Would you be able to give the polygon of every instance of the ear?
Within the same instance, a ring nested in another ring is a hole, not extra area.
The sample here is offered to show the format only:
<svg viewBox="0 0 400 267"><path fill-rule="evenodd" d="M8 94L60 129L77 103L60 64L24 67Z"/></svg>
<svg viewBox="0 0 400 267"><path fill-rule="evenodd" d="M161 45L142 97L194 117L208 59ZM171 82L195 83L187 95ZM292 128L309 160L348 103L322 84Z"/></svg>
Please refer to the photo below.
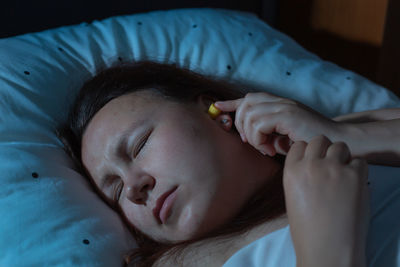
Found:
<svg viewBox="0 0 400 267"><path fill-rule="evenodd" d="M222 112L222 113L218 115L215 119L215 120L219 126L223 129L228 132L231 131L233 123L232 117L227 113ZM218 99L214 97L204 94L202 94L197 97L197 103L201 108L204 112L208 114L208 110L211 104L217 101L218 101Z"/></svg>
<svg viewBox="0 0 400 267"><path fill-rule="evenodd" d="M216 117L215 120L220 126L223 129L228 132L230 132L232 129L233 121L230 115L222 113Z"/></svg>
<svg viewBox="0 0 400 267"><path fill-rule="evenodd" d="M217 101L218 101L218 99L214 97L204 94L199 94L201 95L197 96L197 103L200 107L200 108L206 112L208 112L209 106L213 103Z"/></svg>

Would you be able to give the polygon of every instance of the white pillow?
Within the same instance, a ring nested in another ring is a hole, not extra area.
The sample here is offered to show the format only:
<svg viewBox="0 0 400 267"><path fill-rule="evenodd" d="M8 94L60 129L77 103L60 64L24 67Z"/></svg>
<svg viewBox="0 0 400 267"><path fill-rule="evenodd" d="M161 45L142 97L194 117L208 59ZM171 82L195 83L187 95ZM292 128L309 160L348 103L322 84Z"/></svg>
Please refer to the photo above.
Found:
<svg viewBox="0 0 400 267"><path fill-rule="evenodd" d="M323 60L304 49L289 37L275 30L259 19L255 14L223 9L197 8L157 11L146 13L113 17L90 24L85 23L17 36L0 40L0 170L2 174L0 178L0 237L0 266L117 266L123 263L122 255L135 245L134 240L116 213L107 206L95 193L87 180L73 169L72 162L64 152L54 132L58 124L66 119L69 108L83 83L94 75L97 70L118 60L127 61L152 60L165 63L176 63L180 66L205 74L235 80L245 88L266 90L274 94L292 98L302 102L330 117L352 112L389 107L400 107L400 100L388 90L355 73Z"/></svg>

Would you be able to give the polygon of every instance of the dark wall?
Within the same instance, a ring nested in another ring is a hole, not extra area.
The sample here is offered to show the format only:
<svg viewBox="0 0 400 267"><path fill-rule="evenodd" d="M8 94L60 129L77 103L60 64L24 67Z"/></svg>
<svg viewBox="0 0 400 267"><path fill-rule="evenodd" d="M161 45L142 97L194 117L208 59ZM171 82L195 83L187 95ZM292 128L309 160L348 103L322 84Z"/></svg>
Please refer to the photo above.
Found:
<svg viewBox="0 0 400 267"><path fill-rule="evenodd" d="M378 81L380 83L384 86L391 89L395 93L400 97L400 69L398 65L400 60L400 0L389 0L386 18L385 29L382 48L381 51L381 55L379 64Z"/></svg>
<svg viewBox="0 0 400 267"><path fill-rule="evenodd" d="M400 0L389 0L390 4L387 9L385 37L383 41L383 46L360 41L353 41L343 37L336 33L317 29L311 24L312 18L312 12L316 12L319 10L313 9L317 0L280 0L278 16L277 22L275 28L294 38L297 42L309 51L316 54L324 60L330 61L335 63L341 67L351 70L387 88L400 97L400 80L399 69L397 65L400 58ZM340 19L342 15L337 13L331 13L331 20ZM318 0L320 4L327 0Z"/></svg>
<svg viewBox="0 0 400 267"><path fill-rule="evenodd" d="M24 0L11 0L2 2L0 12L0 38L9 37L26 33L41 31L57 27L70 25L104 19L113 16L147 12L154 10L164 10L180 8L197 8L202 7L221 8L246 11L256 13L261 19L264 12L270 15L276 13L264 5L277 1L275 0L220 0L216 1L204 0L173 0L169 1L163 0L130 1L124 0L103 1L83 0L44 0L40 1ZM267 21L272 19L270 16ZM273 9L276 6L272 5Z"/></svg>

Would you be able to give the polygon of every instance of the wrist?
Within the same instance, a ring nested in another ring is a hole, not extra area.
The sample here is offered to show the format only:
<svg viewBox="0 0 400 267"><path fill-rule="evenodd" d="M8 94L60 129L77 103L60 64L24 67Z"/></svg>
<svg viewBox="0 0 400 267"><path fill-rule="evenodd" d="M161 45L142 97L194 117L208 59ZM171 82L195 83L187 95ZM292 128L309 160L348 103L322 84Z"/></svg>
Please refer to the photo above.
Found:
<svg viewBox="0 0 400 267"><path fill-rule="evenodd" d="M300 254L296 252L296 267L322 267L320 266L329 267L367 267L367 261L365 251L355 247L351 247L346 249L343 247L339 248L335 247L326 247L328 248L316 250L312 253L304 254Z"/></svg>
<svg viewBox="0 0 400 267"><path fill-rule="evenodd" d="M367 135L364 128L359 124L344 122L336 122L336 126L334 129L331 139L332 142L343 142L347 144L350 150L353 157L361 157L365 156L363 149L365 147L365 143Z"/></svg>
<svg viewBox="0 0 400 267"><path fill-rule="evenodd" d="M333 142L343 142L347 144L350 150L353 157L362 157L361 145L363 141L365 134L364 130L357 125L353 123L343 122L334 122L332 129L330 132L329 139Z"/></svg>
<svg viewBox="0 0 400 267"><path fill-rule="evenodd" d="M400 151L398 148L398 144L400 144L400 120L393 120L391 121L381 121L361 123L341 122L335 122L330 138L332 142L337 142L341 141L347 144L351 152L352 157L361 157L366 159L369 164L385 165L392 166L400 166Z"/></svg>

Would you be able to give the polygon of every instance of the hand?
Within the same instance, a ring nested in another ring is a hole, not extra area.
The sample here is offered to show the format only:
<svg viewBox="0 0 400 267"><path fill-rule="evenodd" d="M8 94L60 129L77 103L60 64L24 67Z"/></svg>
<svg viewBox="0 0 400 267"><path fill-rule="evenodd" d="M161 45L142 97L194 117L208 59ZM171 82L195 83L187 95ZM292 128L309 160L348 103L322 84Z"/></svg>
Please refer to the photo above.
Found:
<svg viewBox="0 0 400 267"><path fill-rule="evenodd" d="M292 145L287 155L284 168L283 181L286 205L291 234L299 266L366 266L366 240L369 224L369 193L367 184L368 166L364 158L351 158L350 152L346 144L342 142L333 143L326 137L321 135L314 138L308 144L302 141L296 142Z"/></svg>
<svg viewBox="0 0 400 267"><path fill-rule="evenodd" d="M229 112L236 111L235 116L235 125L238 131L243 137L243 141L250 144L265 155L273 156L277 153L285 155L294 141L303 141L308 142L315 136L322 134L330 136L338 126L338 123L326 117L306 106L293 100L279 97L265 92L249 93L244 97L235 100L221 101L217 101L214 105L222 111Z"/></svg>

